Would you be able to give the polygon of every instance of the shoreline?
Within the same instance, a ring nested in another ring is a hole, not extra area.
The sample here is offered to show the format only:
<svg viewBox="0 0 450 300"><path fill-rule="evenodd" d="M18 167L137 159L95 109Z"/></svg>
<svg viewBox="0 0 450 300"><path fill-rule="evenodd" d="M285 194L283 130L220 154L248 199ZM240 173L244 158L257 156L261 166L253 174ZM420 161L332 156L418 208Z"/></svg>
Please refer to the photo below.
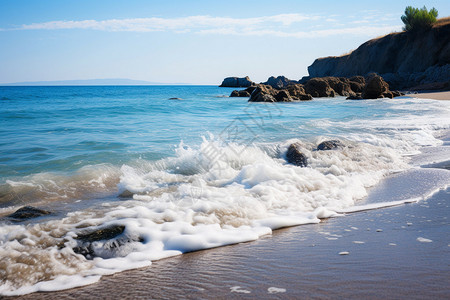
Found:
<svg viewBox="0 0 450 300"><path fill-rule="evenodd" d="M298 226L277 230L272 234L255 241L188 253L154 262L150 267L127 271L104 277L96 284L63 291L35 293L7 299L64 299L145 298L186 299L239 298L252 299L256 297L269 299L288 298L326 299L347 298L353 299L444 298L450 293L450 271L447 264L450 253L450 242L448 238L446 228L450 223L448 216L450 212L450 188L438 192L428 199L417 203L356 213L324 220L318 224Z"/></svg>

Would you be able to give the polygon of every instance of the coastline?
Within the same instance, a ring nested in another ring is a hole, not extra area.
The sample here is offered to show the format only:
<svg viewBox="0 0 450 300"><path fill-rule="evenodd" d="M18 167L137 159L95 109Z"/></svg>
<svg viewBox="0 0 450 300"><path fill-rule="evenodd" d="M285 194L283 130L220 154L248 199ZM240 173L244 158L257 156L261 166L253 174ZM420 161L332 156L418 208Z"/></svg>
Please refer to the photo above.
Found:
<svg viewBox="0 0 450 300"><path fill-rule="evenodd" d="M406 96L412 98L426 99L441 100L450 100L450 91L445 91L443 92L429 92L425 93L409 94L404 96Z"/></svg>

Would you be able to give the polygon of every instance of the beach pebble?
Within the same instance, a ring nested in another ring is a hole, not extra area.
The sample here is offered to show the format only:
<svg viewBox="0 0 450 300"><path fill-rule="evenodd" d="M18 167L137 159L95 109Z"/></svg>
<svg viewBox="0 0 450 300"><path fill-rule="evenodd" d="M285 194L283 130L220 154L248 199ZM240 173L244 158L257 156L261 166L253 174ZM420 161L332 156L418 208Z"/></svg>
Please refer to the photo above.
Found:
<svg viewBox="0 0 450 300"><path fill-rule="evenodd" d="M286 291L286 289L282 288L273 287L269 287L268 289L268 293L270 294L281 293L285 293Z"/></svg>
<svg viewBox="0 0 450 300"><path fill-rule="evenodd" d="M424 243L430 243L433 241L431 240L426 238L420 237L419 238L418 236L417 241Z"/></svg>
<svg viewBox="0 0 450 300"><path fill-rule="evenodd" d="M347 251L346 251L339 252L339 255L347 255L351 254Z"/></svg>

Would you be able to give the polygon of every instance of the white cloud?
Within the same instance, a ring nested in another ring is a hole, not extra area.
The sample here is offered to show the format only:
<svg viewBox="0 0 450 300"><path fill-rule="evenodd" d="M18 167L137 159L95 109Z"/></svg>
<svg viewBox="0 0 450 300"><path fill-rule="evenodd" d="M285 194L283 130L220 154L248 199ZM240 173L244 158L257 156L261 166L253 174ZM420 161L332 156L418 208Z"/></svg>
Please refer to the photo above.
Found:
<svg viewBox="0 0 450 300"><path fill-rule="evenodd" d="M322 37L345 34L350 35L378 35L388 33L396 30L400 30L400 26L391 26L378 24L371 26L354 26L357 21L349 22L342 28L336 28L337 24L329 25L336 27L327 29L317 30L312 29L318 24L322 27L328 20L328 24L338 20L337 15L332 18L293 13L277 15L248 18L214 17L205 15L203 16L191 16L179 18L159 18L155 17L149 18L117 19L113 19L100 21L94 20L70 21L55 21L23 25L13 30L43 30L76 29L106 31L147 32L166 31L181 34L189 33L252 36L266 36L300 38L309 38ZM362 23L367 22L366 17L358 21Z"/></svg>
<svg viewBox="0 0 450 300"><path fill-rule="evenodd" d="M100 21L93 20L73 21L55 21L40 23L35 23L27 25L23 25L16 29L23 30L30 30L45 29L49 30L62 29L87 29L107 31L135 31L139 32L154 31L167 31L182 30L200 28L248 27L255 26L266 26L273 25L277 26L281 25L285 26L289 26L295 23L310 20L316 20L320 17L298 14L279 14L279 15L250 18L237 18L223 17L201 16L192 16L180 18L146 18L124 19L115 19Z"/></svg>

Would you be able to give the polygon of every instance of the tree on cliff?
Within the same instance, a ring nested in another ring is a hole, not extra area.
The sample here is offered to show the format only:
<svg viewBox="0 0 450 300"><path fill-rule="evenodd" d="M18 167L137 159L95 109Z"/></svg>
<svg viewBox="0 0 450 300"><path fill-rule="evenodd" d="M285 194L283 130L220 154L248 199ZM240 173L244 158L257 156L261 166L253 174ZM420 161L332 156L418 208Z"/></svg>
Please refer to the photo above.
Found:
<svg viewBox="0 0 450 300"><path fill-rule="evenodd" d="M411 7L413 6L408 6L405 10L405 14L401 18L401 19L405 25L402 30L408 31L412 31L424 29L431 27L433 23L435 23L438 15L438 11L433 7L429 12L425 6L421 9Z"/></svg>

